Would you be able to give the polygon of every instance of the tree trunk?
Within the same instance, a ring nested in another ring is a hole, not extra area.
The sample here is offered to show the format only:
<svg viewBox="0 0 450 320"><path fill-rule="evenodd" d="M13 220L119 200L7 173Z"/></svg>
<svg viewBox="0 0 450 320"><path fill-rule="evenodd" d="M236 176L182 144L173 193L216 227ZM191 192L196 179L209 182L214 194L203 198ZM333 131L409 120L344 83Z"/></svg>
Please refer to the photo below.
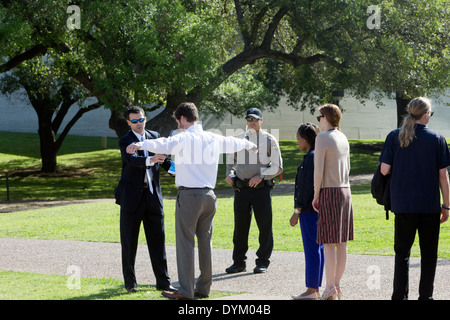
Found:
<svg viewBox="0 0 450 320"><path fill-rule="evenodd" d="M407 97L402 93L398 91L396 93L397 117L397 126L399 129L402 125L404 117L407 115L407 106L411 99Z"/></svg>
<svg viewBox="0 0 450 320"><path fill-rule="evenodd" d="M116 134L119 138L126 134L129 130L130 129L128 125L124 116L123 111L125 108L120 111L115 109L111 109L111 115L109 121L109 128L113 129L116 133Z"/></svg>
<svg viewBox="0 0 450 320"><path fill-rule="evenodd" d="M167 102L165 110L155 117L147 122L147 128L159 132L161 136L168 137L171 131L177 128L177 123L173 117L173 113L180 104L184 102L192 102L196 104L199 102L195 101L188 101L185 93L183 89L179 89L174 93L167 96Z"/></svg>
<svg viewBox="0 0 450 320"><path fill-rule="evenodd" d="M56 147L55 140L55 134L52 128L51 117L49 114L45 112L38 112L38 117L39 127L38 131L40 140L40 150L42 166L41 168L41 172L48 173L53 173L57 172L57 153L59 148Z"/></svg>
<svg viewBox="0 0 450 320"><path fill-rule="evenodd" d="M177 125L172 115L175 109L183 102L191 102L198 103L198 101L188 101L184 90L181 89L176 92L167 96L167 103L164 111L163 111L158 115L151 119L147 119L146 129L153 130L159 132L163 136L167 137L173 129L177 129ZM125 106L120 110L115 110L111 109L111 115L109 121L109 127L114 130L119 138L126 134L130 129L128 125L124 116L124 111L127 106Z"/></svg>

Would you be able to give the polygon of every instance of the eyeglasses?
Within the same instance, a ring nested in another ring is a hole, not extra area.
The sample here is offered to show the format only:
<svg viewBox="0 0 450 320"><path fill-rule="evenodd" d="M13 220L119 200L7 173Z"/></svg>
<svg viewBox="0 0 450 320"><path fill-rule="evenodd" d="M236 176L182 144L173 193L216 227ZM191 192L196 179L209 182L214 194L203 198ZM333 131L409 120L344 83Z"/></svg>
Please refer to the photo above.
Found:
<svg viewBox="0 0 450 320"><path fill-rule="evenodd" d="M316 117L318 122L320 122L320 119L325 116L322 114Z"/></svg>
<svg viewBox="0 0 450 320"><path fill-rule="evenodd" d="M247 117L244 119L248 122L257 122L261 120L259 119L258 119L251 117Z"/></svg>
<svg viewBox="0 0 450 320"><path fill-rule="evenodd" d="M429 111L430 115L431 118L434 114L434 112L433 111Z"/></svg>
<svg viewBox="0 0 450 320"><path fill-rule="evenodd" d="M142 123L145 119L146 118L141 118L139 119L134 119L129 121L134 124L135 124L139 122Z"/></svg>

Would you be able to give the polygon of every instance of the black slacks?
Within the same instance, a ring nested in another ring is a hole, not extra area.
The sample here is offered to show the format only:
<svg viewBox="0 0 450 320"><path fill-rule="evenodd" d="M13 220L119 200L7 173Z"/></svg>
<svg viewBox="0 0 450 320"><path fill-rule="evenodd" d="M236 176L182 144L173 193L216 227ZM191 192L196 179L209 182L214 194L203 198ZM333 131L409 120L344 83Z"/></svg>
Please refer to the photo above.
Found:
<svg viewBox="0 0 450 320"><path fill-rule="evenodd" d="M234 215L235 219L233 241L234 245L233 256L234 263L242 265L247 259L246 254L248 250L248 239L252 215L252 208L254 213L256 222L259 230L259 248L256 253L257 257L256 262L256 266L261 266L268 267L270 262L269 259L271 255L273 248L272 213L271 189L268 185L259 189L249 188L245 188L235 191L234 208Z"/></svg>
<svg viewBox="0 0 450 320"><path fill-rule="evenodd" d="M438 253L438 246L440 226L440 214L431 214L395 213L395 237L394 241L395 257L394 284L392 298L394 300L403 300L408 299L409 285L409 261L411 249L414 242L416 231L418 231L421 257L421 273L419 287L419 299L432 299L434 286L434 282Z"/></svg>
<svg viewBox="0 0 450 320"><path fill-rule="evenodd" d="M135 263L138 244L138 240L141 222L143 223L148 249L157 287L166 287L171 284L167 269L167 262L165 246L164 215L163 209L159 202L156 194L152 194L148 189L144 189L136 211L127 211L126 208L121 207L120 218L120 230L122 250L122 267L125 285L126 288L137 286L135 270Z"/></svg>

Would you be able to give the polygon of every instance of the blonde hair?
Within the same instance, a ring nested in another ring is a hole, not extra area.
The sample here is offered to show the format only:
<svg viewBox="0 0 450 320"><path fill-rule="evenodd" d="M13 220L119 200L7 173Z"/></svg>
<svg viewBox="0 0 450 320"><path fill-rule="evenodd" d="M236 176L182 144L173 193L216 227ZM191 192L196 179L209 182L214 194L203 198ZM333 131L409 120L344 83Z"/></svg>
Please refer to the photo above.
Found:
<svg viewBox="0 0 450 320"><path fill-rule="evenodd" d="M405 148L409 146L416 136L415 135L416 121L421 119L423 115L431 110L431 102L428 98L422 97L417 97L410 101L407 107L407 114L403 120L402 127L400 131L399 136L400 147Z"/></svg>

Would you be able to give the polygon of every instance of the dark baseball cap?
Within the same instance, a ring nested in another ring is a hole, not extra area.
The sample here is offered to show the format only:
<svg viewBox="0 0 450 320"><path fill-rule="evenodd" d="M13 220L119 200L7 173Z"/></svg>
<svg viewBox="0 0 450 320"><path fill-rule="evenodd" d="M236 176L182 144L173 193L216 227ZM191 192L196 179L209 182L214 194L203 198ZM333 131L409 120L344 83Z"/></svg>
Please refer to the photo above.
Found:
<svg viewBox="0 0 450 320"><path fill-rule="evenodd" d="M257 119L262 119L263 117L262 113L259 109L255 108L250 108L246 113L246 117L251 116Z"/></svg>

